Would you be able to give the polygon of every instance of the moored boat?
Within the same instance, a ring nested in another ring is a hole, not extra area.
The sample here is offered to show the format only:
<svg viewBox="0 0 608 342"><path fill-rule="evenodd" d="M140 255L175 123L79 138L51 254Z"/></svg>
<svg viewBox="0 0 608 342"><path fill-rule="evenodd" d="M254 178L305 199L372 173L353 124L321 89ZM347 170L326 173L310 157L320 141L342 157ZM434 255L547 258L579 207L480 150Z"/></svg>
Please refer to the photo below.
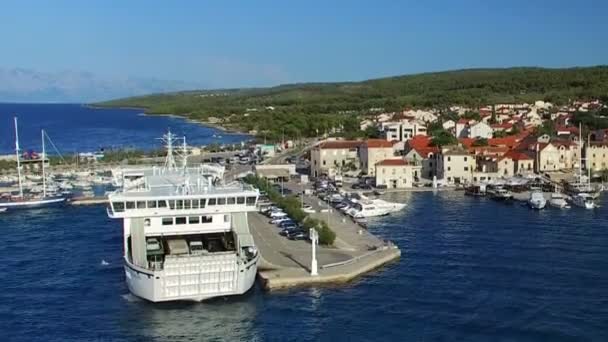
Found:
<svg viewBox="0 0 608 342"><path fill-rule="evenodd" d="M595 209L596 205L594 201L593 196L587 193L579 193L574 196L572 196L572 203L578 207L584 208L587 209Z"/></svg>
<svg viewBox="0 0 608 342"><path fill-rule="evenodd" d="M533 209L538 209L536 210L544 209L546 205L546 200L544 196L543 192L535 190L537 191L531 191L530 197L528 201L528 205Z"/></svg>
<svg viewBox="0 0 608 342"><path fill-rule="evenodd" d="M552 193L549 201L549 205L553 207L560 208L560 209L564 208L568 208L570 207L564 195L560 193Z"/></svg>

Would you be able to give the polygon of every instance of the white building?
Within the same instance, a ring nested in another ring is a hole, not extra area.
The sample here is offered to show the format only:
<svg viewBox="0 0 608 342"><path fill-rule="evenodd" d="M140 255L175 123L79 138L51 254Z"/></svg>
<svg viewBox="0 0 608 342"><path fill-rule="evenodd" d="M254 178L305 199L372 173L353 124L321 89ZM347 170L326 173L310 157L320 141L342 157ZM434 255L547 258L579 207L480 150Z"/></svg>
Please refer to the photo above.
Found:
<svg viewBox="0 0 608 342"><path fill-rule="evenodd" d="M474 124L469 127L468 137L471 138L477 139L479 138L488 139L492 138L493 134L493 130L492 127L487 124L483 122L479 122Z"/></svg>
<svg viewBox="0 0 608 342"><path fill-rule="evenodd" d="M586 168L591 170L595 172L608 169L608 142L592 142L585 148L585 156Z"/></svg>
<svg viewBox="0 0 608 342"><path fill-rule="evenodd" d="M344 171L351 168L358 168L360 163L359 158L358 149L361 143L360 141L337 141L325 141L321 142L311 149L311 165L310 163L311 172L310 173L312 177L318 177L324 174L331 177Z"/></svg>
<svg viewBox="0 0 608 342"><path fill-rule="evenodd" d="M436 171L437 178L445 180L450 184L464 184L472 182L472 176L476 165L474 156L472 156L464 149L458 146L451 146L443 148L437 156Z"/></svg>
<svg viewBox="0 0 608 342"><path fill-rule="evenodd" d="M419 135L427 135L427 130L426 126L422 123L412 120L404 120L397 122L387 122L382 124L382 129L385 133L386 140L391 141L395 140L400 141L406 141L414 136Z"/></svg>
<svg viewBox="0 0 608 342"><path fill-rule="evenodd" d="M375 164L376 185L385 185L389 188L409 188L413 186L414 180L418 175L420 171L420 166L401 159L386 159Z"/></svg>

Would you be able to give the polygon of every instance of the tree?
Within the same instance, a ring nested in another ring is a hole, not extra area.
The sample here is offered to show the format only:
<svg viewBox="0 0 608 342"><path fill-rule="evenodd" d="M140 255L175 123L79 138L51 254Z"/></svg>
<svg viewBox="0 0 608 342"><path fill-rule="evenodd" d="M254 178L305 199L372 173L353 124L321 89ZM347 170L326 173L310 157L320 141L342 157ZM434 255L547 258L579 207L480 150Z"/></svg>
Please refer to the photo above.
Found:
<svg viewBox="0 0 608 342"><path fill-rule="evenodd" d="M488 146L488 140L485 138L478 138L473 142L472 146L478 147L483 146Z"/></svg>
<svg viewBox="0 0 608 342"><path fill-rule="evenodd" d="M455 136L454 136L449 132L445 130L441 130L443 131L436 131L431 140L431 145L434 146L442 146L453 145L458 143L458 141Z"/></svg>
<svg viewBox="0 0 608 342"><path fill-rule="evenodd" d="M469 119L472 119L478 121L482 120L481 119L480 113L471 111L466 111L463 116L463 118L471 120Z"/></svg>
<svg viewBox="0 0 608 342"><path fill-rule="evenodd" d="M556 135L556 131L555 124L554 122L549 120L550 121L544 121L542 125L536 128L535 132L538 136L546 134L552 137Z"/></svg>

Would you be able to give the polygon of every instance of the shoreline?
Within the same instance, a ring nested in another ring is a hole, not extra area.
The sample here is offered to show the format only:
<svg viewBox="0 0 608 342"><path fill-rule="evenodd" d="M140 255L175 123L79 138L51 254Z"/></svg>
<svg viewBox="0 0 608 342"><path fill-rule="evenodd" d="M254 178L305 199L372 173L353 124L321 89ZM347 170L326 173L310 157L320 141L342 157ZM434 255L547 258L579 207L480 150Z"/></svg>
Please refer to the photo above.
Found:
<svg viewBox="0 0 608 342"><path fill-rule="evenodd" d="M137 115L152 117L153 116L162 116L177 119L182 119L190 123L199 125L219 130L226 134L235 135L241 135L250 136L253 140L257 136L239 130L234 128L225 127L218 123L212 123L198 120L190 118L184 114L156 113L151 114L146 112L147 108L143 107L113 106L102 106L91 104L84 104L83 106L94 109L112 109L139 110L143 111Z"/></svg>

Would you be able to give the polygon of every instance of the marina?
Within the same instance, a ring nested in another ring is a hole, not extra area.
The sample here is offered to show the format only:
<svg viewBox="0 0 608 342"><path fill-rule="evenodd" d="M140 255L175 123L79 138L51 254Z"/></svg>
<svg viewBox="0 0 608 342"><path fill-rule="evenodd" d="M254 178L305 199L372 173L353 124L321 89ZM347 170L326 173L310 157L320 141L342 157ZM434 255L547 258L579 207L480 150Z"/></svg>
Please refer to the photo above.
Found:
<svg viewBox="0 0 608 342"><path fill-rule="evenodd" d="M245 295L193 304L151 305L130 295L125 280L121 250L123 242L121 222L107 218L105 205L69 206L0 214L0 221L6 235L5 247L13 252L2 257L4 269L11 273L0 272L5 290L0 295L3 305L13 313L5 318L9 341L14 331L29 327L31 333L50 339L59 339L67 334L77 339L93 339L99 336L119 340L134 337L160 340L190 338L253 340L284 333L287 326L293 334L322 338L339 339L356 321L358 334L366 340L388 333L377 325L379 321L409 322L398 329L389 329L391 339L439 339L445 337L484 341L495 337L493 330L477 330L471 338L471 328L501 322L503 338L518 339L522 334L559 339L603 340L606 336L603 328L608 319L601 304L607 295L602 284L608 284L606 255L608 251L607 206L593 210L559 210L552 207L538 212L518 205L511 207L488 198L473 198L456 191L386 193L384 199L408 204L400 213L368 221L368 230L380 240L389 240L405 252L400 259L388 263L378 272L372 272L340 286L311 286L266 292L258 285ZM574 326L578 328L569 334L546 326ZM260 224L268 225L266 217L256 213L250 219L251 227L257 227L256 217L265 219ZM294 241L282 238L283 250L295 249ZM141 317L125 329L124 320L132 316ZM54 319L60 317L72 323L58 325ZM323 331L309 332L313 326L325 327ZM475 311L482 316L462 315ZM54 285L50 287L38 286L40 282ZM293 326L285 320L302 322ZM429 320L430 311L438 316ZM272 230L266 232L278 235L274 226ZM62 272L43 272L58 268ZM47 227L41 235L41 224ZM514 306L519 316L513 317Z"/></svg>

